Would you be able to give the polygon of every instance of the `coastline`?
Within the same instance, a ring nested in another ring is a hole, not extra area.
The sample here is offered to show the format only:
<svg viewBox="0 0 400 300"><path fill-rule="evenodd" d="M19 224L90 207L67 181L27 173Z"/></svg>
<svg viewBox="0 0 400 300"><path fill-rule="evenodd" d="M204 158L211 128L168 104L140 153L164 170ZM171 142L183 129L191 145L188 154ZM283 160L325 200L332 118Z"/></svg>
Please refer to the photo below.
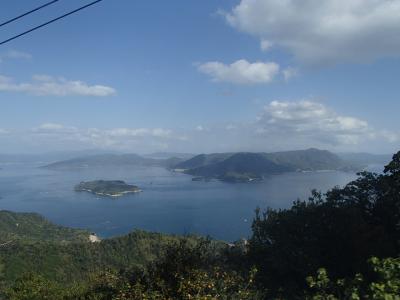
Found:
<svg viewBox="0 0 400 300"><path fill-rule="evenodd" d="M139 193L143 191L139 189L134 191L126 191L110 194L108 193L96 192L89 189L82 189L78 191L80 191L92 193L92 194L100 196L115 197L119 197L123 196L127 194L134 193Z"/></svg>

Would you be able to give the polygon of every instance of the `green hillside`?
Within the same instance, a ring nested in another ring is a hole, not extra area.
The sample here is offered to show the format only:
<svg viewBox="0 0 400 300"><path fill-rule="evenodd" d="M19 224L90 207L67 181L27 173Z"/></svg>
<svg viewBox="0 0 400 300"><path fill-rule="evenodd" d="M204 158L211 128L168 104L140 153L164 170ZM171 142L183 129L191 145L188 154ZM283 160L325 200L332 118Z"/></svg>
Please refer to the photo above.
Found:
<svg viewBox="0 0 400 300"><path fill-rule="evenodd" d="M175 166L176 169L193 169L210 165L218 163L228 158L234 154L235 153L214 153L212 154L203 154L197 155L187 160L176 165Z"/></svg>
<svg viewBox="0 0 400 300"><path fill-rule="evenodd" d="M266 154L266 157L277 164L286 166L293 169L304 170L337 170L352 166L344 161L337 155L325 150L311 148L306 150L301 150L281 152L270 153Z"/></svg>
<svg viewBox="0 0 400 300"><path fill-rule="evenodd" d="M64 243L83 242L88 242L89 232L83 230L64 227L53 224L38 214L34 213L18 213L2 210L4 211L0 211L0 243L14 242L21 241L28 242L45 241L60 242Z"/></svg>
<svg viewBox="0 0 400 300"><path fill-rule="evenodd" d="M267 175L276 174L292 171L340 170L344 170L355 169L355 165L344 161L334 154L328 151L313 149L270 153L254 153L248 152L230 153L204 154L196 156L175 166L178 169L183 169L186 174L208 178L215 178L227 181L239 182L255 180Z"/></svg>
<svg viewBox="0 0 400 300"><path fill-rule="evenodd" d="M218 178L223 179L227 176L233 176L246 175L251 178L258 178L266 174L274 174L293 170L285 166L276 164L267 158L262 154L254 153L237 153L215 163L210 163L206 165L188 170L185 173L198 176Z"/></svg>
<svg viewBox="0 0 400 300"><path fill-rule="evenodd" d="M52 241L47 238L46 240L33 242L32 238L30 241L18 240L1 248L0 256L2 263L2 274L6 282L11 282L20 276L25 273L33 272L65 284L71 281L82 280L87 280L91 273L109 268L121 269L142 266L158 257L160 255L163 245L180 239L177 237L153 233L135 231L125 236L109 239L96 243L90 243L88 239L83 241L66 244L59 242L59 237ZM46 235L39 228L37 235Z"/></svg>

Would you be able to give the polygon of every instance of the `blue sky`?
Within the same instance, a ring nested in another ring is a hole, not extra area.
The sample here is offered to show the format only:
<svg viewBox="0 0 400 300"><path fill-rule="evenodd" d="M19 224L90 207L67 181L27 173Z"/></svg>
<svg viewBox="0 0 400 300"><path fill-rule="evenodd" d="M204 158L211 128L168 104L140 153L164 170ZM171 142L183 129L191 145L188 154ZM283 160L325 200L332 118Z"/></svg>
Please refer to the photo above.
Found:
<svg viewBox="0 0 400 300"><path fill-rule="evenodd" d="M105 149L139 153L159 151L206 152L235 151L273 151L315 147L338 151L365 151L379 153L394 152L400 148L399 111L400 45L398 20L400 16L400 0L366 1L330 0L323 2L314 0L156 1L105 0L95 6L0 47L0 152L37 152L58 150ZM4 39L89 2L81 0L61 1L17 22L0 28L0 38ZM43 0L9 1L0 12L0 20L6 20L41 4Z"/></svg>

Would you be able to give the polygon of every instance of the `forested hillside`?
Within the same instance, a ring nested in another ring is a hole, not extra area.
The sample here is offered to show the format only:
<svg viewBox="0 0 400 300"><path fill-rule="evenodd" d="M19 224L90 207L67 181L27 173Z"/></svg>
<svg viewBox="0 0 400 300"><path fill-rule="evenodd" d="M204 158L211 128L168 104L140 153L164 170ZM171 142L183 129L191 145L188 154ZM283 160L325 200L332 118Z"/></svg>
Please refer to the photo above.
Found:
<svg viewBox="0 0 400 300"><path fill-rule="evenodd" d="M46 241L68 243L75 242L83 242L88 241L89 232L82 230L69 228L56 225L48 221L41 216L35 213L18 213L7 211L0 211L0 243L13 242L37 242L39 241L44 242Z"/></svg>
<svg viewBox="0 0 400 300"><path fill-rule="evenodd" d="M293 171L343 170L361 169L361 166L341 159L337 155L327 151L315 149L309 149L305 150L300 150L283 152L265 153L254 153L248 152L228 153L202 154L180 163L175 166L176 169L182 169L187 174L209 178L215 178L226 181L251 181L255 179L261 179L265 176Z"/></svg>

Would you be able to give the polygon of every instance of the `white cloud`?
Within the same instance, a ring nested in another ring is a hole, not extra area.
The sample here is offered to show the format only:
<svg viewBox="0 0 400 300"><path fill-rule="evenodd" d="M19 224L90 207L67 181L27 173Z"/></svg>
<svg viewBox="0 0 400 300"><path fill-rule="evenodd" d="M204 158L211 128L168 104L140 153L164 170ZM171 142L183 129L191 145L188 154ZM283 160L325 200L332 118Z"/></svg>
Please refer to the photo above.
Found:
<svg viewBox="0 0 400 300"><path fill-rule="evenodd" d="M203 124L187 129L151 128L142 127L134 128L82 128L49 121L29 130L11 129L4 132L3 136L0 128L0 136L5 147L10 147L19 143L18 152L22 147L49 151L54 150L88 149L97 148L141 153L166 150L177 152L222 152L245 151L273 151L303 149L312 147L334 151L343 151L392 152L400 148L400 131L394 131L382 129L376 129L365 120L354 116L344 115L334 110L325 104L311 100L285 101L277 100L271 102L262 108L258 117L244 122L230 122L219 124Z"/></svg>
<svg viewBox="0 0 400 300"><path fill-rule="evenodd" d="M14 50L9 50L9 51L4 53L0 53L0 62L3 62L4 60L11 59L17 59L30 60L32 57L32 55L28 53L20 51Z"/></svg>
<svg viewBox="0 0 400 300"><path fill-rule="evenodd" d="M400 133L397 133L386 130L383 130L379 132L379 136L380 135L390 142L390 143L394 143L400 141Z"/></svg>
<svg viewBox="0 0 400 300"><path fill-rule="evenodd" d="M0 129L0 135L8 134L10 132L8 130L1 128Z"/></svg>
<svg viewBox="0 0 400 300"><path fill-rule="evenodd" d="M400 0L270 0L242 0L230 12L224 13L224 17L230 25L241 31L260 38L262 50L267 50L273 45L287 50L293 54L298 61L308 64L323 64L347 62L361 62L379 59L385 57L400 57L400 28L399 24L400 14Z"/></svg>
<svg viewBox="0 0 400 300"><path fill-rule="evenodd" d="M180 149L189 152L223 152L246 151L274 151L304 149L312 147L334 151L354 151L391 152L400 146L400 134L395 132L378 130L374 128L367 121L357 117L341 114L324 104L311 100L283 101L279 100L271 102L264 107L257 118L243 122L229 122L221 124L207 124L207 130L198 130L194 128L185 132L188 138L186 143L180 144Z"/></svg>
<svg viewBox="0 0 400 300"><path fill-rule="evenodd" d="M320 103L307 100L294 102L276 101L272 101L269 105L265 106L264 110L257 123L257 132L262 135L277 137L281 136L282 138L300 140L305 144L313 145L317 142L329 145L356 144L373 137L375 132L366 121L357 118L346 116L342 116Z"/></svg>
<svg viewBox="0 0 400 300"><path fill-rule="evenodd" d="M75 148L83 149L88 148L98 148L131 151L143 151L143 149L156 149L161 150L173 143L184 140L183 136L176 133L169 129L161 128L112 128L108 129L92 128L81 128L55 123L45 123L31 129L27 132L23 133L19 132L18 134L31 143L37 144L43 147L55 147L68 149Z"/></svg>
<svg viewBox="0 0 400 300"><path fill-rule="evenodd" d="M105 134L112 137L143 137L148 136L165 138L171 136L172 132L172 131L168 129L158 128L152 128L154 129L146 128L140 128L136 129L128 128L115 128L117 129L113 129L105 131Z"/></svg>
<svg viewBox="0 0 400 300"><path fill-rule="evenodd" d="M41 125L37 128L40 130L59 130L64 128L64 126L60 124L52 123L45 123Z"/></svg>
<svg viewBox="0 0 400 300"><path fill-rule="evenodd" d="M55 123L44 123L39 126L34 128L32 128L32 132L39 134L64 134L75 133L79 130L75 127L69 126L65 126L61 124Z"/></svg>
<svg viewBox="0 0 400 300"><path fill-rule="evenodd" d="M32 81L27 83L16 83L12 78L0 75L0 91L7 92L19 92L39 96L87 96L104 97L114 95L116 92L114 88L101 85L89 85L81 81L72 81L61 78L56 78L45 75L39 75L33 76Z"/></svg>
<svg viewBox="0 0 400 300"><path fill-rule="evenodd" d="M216 61L203 63L197 66L199 71L210 76L214 82L229 82L237 84L263 84L270 83L279 73L280 68L279 65L273 62L257 62L251 63L246 60L242 59L228 65Z"/></svg>
<svg viewBox="0 0 400 300"><path fill-rule="evenodd" d="M205 128L201 125L197 125L199 126L196 126L195 130L199 131L203 131L204 129Z"/></svg>
<svg viewBox="0 0 400 300"><path fill-rule="evenodd" d="M260 43L260 47L262 51L267 51L271 49L273 45L273 43L265 39L261 39Z"/></svg>
<svg viewBox="0 0 400 300"><path fill-rule="evenodd" d="M5 55L5 57L15 59L25 59L27 60L32 59L32 55L26 52L19 51L15 50L9 50Z"/></svg>
<svg viewBox="0 0 400 300"><path fill-rule="evenodd" d="M295 68L289 67L285 69L282 72L285 80L287 81L294 77L298 75L298 70Z"/></svg>

